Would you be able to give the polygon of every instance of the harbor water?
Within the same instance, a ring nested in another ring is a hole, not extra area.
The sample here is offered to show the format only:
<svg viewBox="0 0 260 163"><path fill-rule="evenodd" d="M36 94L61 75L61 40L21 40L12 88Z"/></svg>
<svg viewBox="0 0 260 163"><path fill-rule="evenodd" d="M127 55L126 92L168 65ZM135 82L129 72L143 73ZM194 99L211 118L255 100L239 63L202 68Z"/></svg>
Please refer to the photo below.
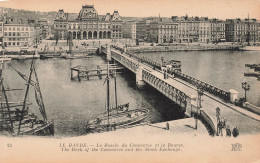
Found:
<svg viewBox="0 0 260 163"><path fill-rule="evenodd" d="M94 66L105 64L105 61L99 56L94 56L93 58L87 59L71 59L73 60L57 58L43 60L37 59L35 61L35 65L45 106L48 120L54 120L55 132L55 136L60 137L77 136L85 134L85 126L87 121L97 116L105 111L106 91L105 76L101 80L97 77L91 77L89 81L85 80L79 81L70 79L70 68L77 65ZM145 120L152 123L183 118L184 114L177 105L175 105L169 100L158 92L150 87L140 90L136 88L135 79L135 75L132 73L127 71L117 75L117 84L118 104L130 103L130 109L142 108L146 108L150 110L149 117ZM14 68L26 75L29 76L30 70L31 60L5 62L4 69L5 88L23 88L23 91L13 91L8 92L10 101L23 101L26 87L25 82L13 69ZM32 103L31 107L31 112L41 118L40 114L34 99L34 90L30 86L28 101ZM114 80L112 77L110 80L111 100L113 105L115 106L114 85Z"/></svg>

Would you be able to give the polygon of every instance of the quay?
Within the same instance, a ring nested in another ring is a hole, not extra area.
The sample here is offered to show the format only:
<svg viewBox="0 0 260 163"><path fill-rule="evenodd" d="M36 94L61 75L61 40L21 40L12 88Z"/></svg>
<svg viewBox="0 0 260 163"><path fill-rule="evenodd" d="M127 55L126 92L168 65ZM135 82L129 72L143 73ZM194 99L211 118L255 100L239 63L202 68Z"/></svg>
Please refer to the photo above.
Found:
<svg viewBox="0 0 260 163"><path fill-rule="evenodd" d="M227 123L230 127L237 126L243 135L243 131L247 131L247 133L258 133L260 129L260 116L253 113L249 111L234 105L234 102L237 97L238 93L235 91L225 91L221 89L215 87L211 85L193 78L184 75L180 75L171 74L167 73L168 78L165 78L165 72L161 70L156 68L150 64L146 62L141 62L140 59L134 57L128 53L126 48L124 49L118 47L112 46L113 47L108 46L106 47L102 46L98 49L100 54L105 54L108 60L114 60L136 74L136 82L138 87L142 87L148 84L153 87L173 101L175 103L179 105L183 112L189 117L199 114L202 120L206 122L208 127L210 125L210 130L215 134L217 129L218 119L216 115L216 108L219 107L220 109L220 118L225 118L227 121ZM198 86L204 90L204 95L200 98L203 100L200 107L199 103L198 92Z"/></svg>

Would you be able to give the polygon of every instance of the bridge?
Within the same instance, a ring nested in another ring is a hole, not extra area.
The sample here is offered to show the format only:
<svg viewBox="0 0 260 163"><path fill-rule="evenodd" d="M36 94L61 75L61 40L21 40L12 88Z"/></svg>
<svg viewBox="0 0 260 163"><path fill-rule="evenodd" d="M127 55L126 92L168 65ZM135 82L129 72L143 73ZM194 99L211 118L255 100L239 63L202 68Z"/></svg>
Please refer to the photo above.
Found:
<svg viewBox="0 0 260 163"><path fill-rule="evenodd" d="M260 116L254 113L248 111L233 104L239 93L233 90L226 91L201 81L178 71L167 70L163 71L161 69L161 65L147 58L141 57L135 54L127 53L126 47L125 49L113 46L101 46L98 53L107 55L107 60L113 59L131 71L136 74L136 83L138 87L142 87L148 84L156 89L175 103L179 105L186 115L190 117L196 115L198 115L209 127L210 132L214 134L216 133L217 128L216 128L218 120L216 114L216 108L220 107L220 117L227 120L227 124L232 128L236 125L239 129L241 134L258 133L260 132ZM202 98L202 106L199 105L198 87L204 91Z"/></svg>

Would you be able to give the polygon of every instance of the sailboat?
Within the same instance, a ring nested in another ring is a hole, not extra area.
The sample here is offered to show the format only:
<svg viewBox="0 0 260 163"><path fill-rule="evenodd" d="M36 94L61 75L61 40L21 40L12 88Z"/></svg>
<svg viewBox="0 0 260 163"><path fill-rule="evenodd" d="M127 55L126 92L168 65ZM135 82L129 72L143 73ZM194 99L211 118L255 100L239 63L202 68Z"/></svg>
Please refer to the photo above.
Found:
<svg viewBox="0 0 260 163"><path fill-rule="evenodd" d="M109 68L109 64L108 62L107 69L107 76L105 81L107 84L107 91L106 106L106 110L104 113L97 117L93 119L88 121L86 125L86 133L93 133L100 132L109 131L113 129L127 127L131 125L140 123L141 122L146 118L148 117L149 111L148 109L142 109L128 110L129 108L129 103L124 104L120 105L117 105L117 100L116 79L116 75L114 76L115 80L115 98L116 106L113 108L110 107L110 89L109 85L110 79Z"/></svg>
<svg viewBox="0 0 260 163"><path fill-rule="evenodd" d="M29 77L28 77L15 69L14 70L27 82L26 86L26 90L24 100L19 102L10 102L8 96L6 92L11 90L5 88L4 79L2 72L3 64L1 64L1 68L0 75L1 75L0 82L1 86L0 107L0 134L6 135L19 136L26 135L49 136L54 136L54 123L48 120L47 117L38 80L34 65L34 60L33 58L31 65ZM36 103L38 104L39 110L43 118L43 120L39 118L35 115L31 113L29 107L30 103L28 101L28 95L30 86L33 86L35 94ZM35 76L35 81L31 80L33 75Z"/></svg>

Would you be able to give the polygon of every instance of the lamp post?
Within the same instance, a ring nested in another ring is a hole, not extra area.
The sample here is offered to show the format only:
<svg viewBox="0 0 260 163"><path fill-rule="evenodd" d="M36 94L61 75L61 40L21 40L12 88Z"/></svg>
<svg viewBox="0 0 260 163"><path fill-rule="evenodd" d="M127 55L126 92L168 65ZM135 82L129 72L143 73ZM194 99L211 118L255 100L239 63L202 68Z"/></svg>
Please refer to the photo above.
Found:
<svg viewBox="0 0 260 163"><path fill-rule="evenodd" d="M197 111L196 116L195 127L197 130L198 122L198 110L200 110L202 106L201 105L201 96L203 96L203 92L204 92L203 88L198 86L197 88L198 96Z"/></svg>
<svg viewBox="0 0 260 163"><path fill-rule="evenodd" d="M162 65L163 67L164 58L165 57L161 56Z"/></svg>
<svg viewBox="0 0 260 163"><path fill-rule="evenodd" d="M242 87L245 91L245 103L247 101L246 94L246 92L250 90L250 86L247 82L243 82L242 85Z"/></svg>

